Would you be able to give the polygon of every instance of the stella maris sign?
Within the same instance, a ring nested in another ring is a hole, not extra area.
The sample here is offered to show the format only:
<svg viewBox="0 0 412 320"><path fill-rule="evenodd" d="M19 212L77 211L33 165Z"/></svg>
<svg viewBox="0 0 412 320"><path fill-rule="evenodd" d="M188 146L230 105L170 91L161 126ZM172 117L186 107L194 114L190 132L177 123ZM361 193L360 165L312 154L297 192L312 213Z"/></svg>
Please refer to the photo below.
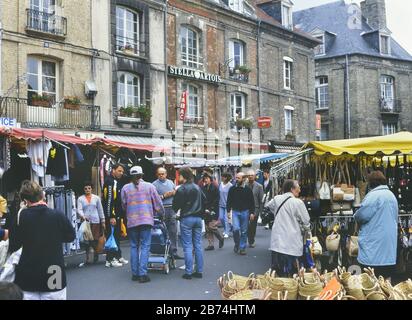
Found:
<svg viewBox="0 0 412 320"><path fill-rule="evenodd" d="M198 70L196 70L184 67L168 66L168 74L171 76L186 78L210 82L216 84L218 84L222 82L222 80L220 76L215 74L211 74Z"/></svg>

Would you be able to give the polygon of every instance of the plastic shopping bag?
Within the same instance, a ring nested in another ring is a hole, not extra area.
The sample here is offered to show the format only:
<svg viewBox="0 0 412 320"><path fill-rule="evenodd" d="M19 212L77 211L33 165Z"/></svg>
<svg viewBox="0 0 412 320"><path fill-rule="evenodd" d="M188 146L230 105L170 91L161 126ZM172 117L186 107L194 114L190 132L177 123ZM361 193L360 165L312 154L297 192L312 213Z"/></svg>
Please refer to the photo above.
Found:
<svg viewBox="0 0 412 320"><path fill-rule="evenodd" d="M105 251L118 251L118 247L115 240L114 235L114 228L112 225L111 230L111 234L107 240L106 241L105 247Z"/></svg>
<svg viewBox="0 0 412 320"><path fill-rule="evenodd" d="M91 241L95 240L93 238L93 236L91 230L90 223L87 221L83 221L80 226L79 229L79 236L80 242Z"/></svg>
<svg viewBox="0 0 412 320"><path fill-rule="evenodd" d="M0 281L13 282L14 282L15 278L15 269L16 267L19 263L22 252L22 248L17 251L10 255L10 256L7 260L1 273L0 274Z"/></svg>

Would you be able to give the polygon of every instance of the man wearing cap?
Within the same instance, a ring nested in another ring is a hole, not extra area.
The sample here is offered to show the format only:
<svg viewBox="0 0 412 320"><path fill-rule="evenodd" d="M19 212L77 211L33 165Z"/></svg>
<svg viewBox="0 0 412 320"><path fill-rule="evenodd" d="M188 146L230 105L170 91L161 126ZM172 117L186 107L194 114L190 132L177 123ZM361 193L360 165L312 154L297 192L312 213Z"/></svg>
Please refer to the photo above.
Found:
<svg viewBox="0 0 412 320"><path fill-rule="evenodd" d="M131 183L124 186L121 193L122 206L126 213L127 219L127 229L131 245L131 259L132 281L138 281L141 283L149 282L150 278L147 275L147 266L149 257L151 241L151 230L154 224L154 219L155 213L163 217L164 211L162 201L156 189L151 183L146 182L142 179L143 173L141 166L136 166L131 168L130 175L132 179Z"/></svg>
<svg viewBox="0 0 412 320"><path fill-rule="evenodd" d="M167 170L161 166L157 171L157 175L158 179L152 183L153 184L162 200L165 211L165 222L168 232L171 243L171 251L175 259L183 259L177 253L177 229L176 214L172 207L173 200L175 193L175 184L171 180L167 179Z"/></svg>

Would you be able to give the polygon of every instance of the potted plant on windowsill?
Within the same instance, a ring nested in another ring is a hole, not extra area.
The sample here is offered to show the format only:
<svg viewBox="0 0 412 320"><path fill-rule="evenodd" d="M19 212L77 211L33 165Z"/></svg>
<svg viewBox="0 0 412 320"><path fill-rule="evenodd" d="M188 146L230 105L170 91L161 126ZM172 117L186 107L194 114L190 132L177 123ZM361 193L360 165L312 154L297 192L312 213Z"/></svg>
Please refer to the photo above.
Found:
<svg viewBox="0 0 412 320"><path fill-rule="evenodd" d="M78 110L80 109L80 105L81 101L80 101L79 97L75 96L64 97L64 109L73 110Z"/></svg>
<svg viewBox="0 0 412 320"><path fill-rule="evenodd" d="M141 119L142 122L145 123L149 123L152 115L150 106L142 105L137 109L138 114Z"/></svg>
<svg viewBox="0 0 412 320"><path fill-rule="evenodd" d="M52 100L50 96L46 95L43 95L35 94L29 99L31 100L30 105L34 106L45 107L51 107L51 102Z"/></svg>
<svg viewBox="0 0 412 320"><path fill-rule="evenodd" d="M130 44L126 44L123 49L122 51L126 54L135 54L135 50L133 45Z"/></svg>
<svg viewBox="0 0 412 320"><path fill-rule="evenodd" d="M251 72L251 68L250 70L247 66L243 65L238 67L239 73L245 75L250 73Z"/></svg>
<svg viewBox="0 0 412 320"><path fill-rule="evenodd" d="M252 120L248 119L237 119L236 122L236 126L238 130L247 129L251 129L253 125L253 124Z"/></svg>

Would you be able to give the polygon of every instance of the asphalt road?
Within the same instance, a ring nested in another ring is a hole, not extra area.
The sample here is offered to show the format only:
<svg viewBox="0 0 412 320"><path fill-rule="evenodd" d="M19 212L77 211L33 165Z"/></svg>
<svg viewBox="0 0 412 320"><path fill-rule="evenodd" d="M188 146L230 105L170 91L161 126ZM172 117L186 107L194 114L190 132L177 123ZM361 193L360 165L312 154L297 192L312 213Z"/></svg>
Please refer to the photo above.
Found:
<svg viewBox="0 0 412 320"><path fill-rule="evenodd" d="M224 273L230 270L237 274L248 275L252 272L257 273L264 273L270 268L270 253L268 249L270 240L270 231L259 226L256 238L256 248L249 248L246 256L236 255L233 251L233 238L226 239L224 248L211 251L204 252L204 279L185 280L181 278L185 271L180 269L171 270L168 275L155 271L150 271L149 275L152 281L144 284L131 281L131 275L130 264L119 268L105 268L102 255L98 264L79 268L71 268L67 270L67 291L69 300L88 300L92 299L107 300L153 300L157 299L184 300L221 300L219 289L217 285L217 279ZM123 256L129 261L129 244L125 241L122 245ZM177 260L177 267L184 265L184 260ZM208 241L204 240L204 248ZM180 247L179 254L183 255Z"/></svg>

